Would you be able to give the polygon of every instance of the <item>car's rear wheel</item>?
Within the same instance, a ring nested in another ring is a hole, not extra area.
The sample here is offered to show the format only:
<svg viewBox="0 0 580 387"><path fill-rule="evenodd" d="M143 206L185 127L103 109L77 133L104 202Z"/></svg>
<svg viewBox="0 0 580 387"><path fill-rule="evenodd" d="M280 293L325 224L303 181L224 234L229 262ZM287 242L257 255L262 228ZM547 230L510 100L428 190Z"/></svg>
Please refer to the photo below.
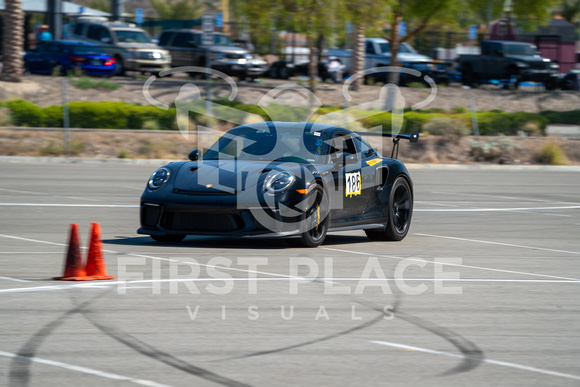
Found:
<svg viewBox="0 0 580 387"><path fill-rule="evenodd" d="M296 239L290 239L291 243L298 246L307 247L317 247L324 242L328 229L328 210L329 206L328 201L328 197L325 195L324 190L321 186L317 185L309 192L310 197L313 198L312 204L305 213L305 218L307 231L301 234L300 238Z"/></svg>
<svg viewBox="0 0 580 387"><path fill-rule="evenodd" d="M381 241L399 241L405 238L408 232L410 226L413 208L413 198L409 183L404 177L400 176L395 181L391 190L388 206L388 213L387 226L385 230L365 230L366 235L372 240Z"/></svg>
<svg viewBox="0 0 580 387"><path fill-rule="evenodd" d="M150 235L152 239L159 242L168 243L176 243L182 241L185 237L185 235L184 235L165 234L167 235Z"/></svg>

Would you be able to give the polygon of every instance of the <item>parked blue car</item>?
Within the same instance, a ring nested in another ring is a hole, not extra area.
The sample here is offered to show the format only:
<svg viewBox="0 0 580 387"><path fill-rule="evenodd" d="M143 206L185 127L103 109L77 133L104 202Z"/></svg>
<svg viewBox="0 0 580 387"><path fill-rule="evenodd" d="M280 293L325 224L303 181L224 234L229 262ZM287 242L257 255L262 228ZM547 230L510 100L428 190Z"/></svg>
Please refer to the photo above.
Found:
<svg viewBox="0 0 580 387"><path fill-rule="evenodd" d="M112 76L115 72L115 64L116 60L108 54L104 53L100 47L92 44L80 41L75 41L54 40L45 43L33 50L25 54L24 59L25 69L31 73L50 74L57 71L61 74L66 74L71 70L79 69L84 74L94 76Z"/></svg>

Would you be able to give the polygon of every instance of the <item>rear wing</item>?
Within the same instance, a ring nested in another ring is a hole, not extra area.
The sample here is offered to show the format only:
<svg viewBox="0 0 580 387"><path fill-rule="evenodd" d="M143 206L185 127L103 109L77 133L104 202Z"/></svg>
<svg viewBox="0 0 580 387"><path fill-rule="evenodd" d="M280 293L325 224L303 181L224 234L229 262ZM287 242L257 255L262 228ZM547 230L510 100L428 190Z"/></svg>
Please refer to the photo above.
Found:
<svg viewBox="0 0 580 387"><path fill-rule="evenodd" d="M418 142L419 138L419 130L417 129L409 133L392 133L370 132L356 132L357 134L365 136L377 136L388 137L393 138L393 143L394 143L391 155L391 158L397 158L398 156L399 143L400 139L404 139L408 140L412 143Z"/></svg>

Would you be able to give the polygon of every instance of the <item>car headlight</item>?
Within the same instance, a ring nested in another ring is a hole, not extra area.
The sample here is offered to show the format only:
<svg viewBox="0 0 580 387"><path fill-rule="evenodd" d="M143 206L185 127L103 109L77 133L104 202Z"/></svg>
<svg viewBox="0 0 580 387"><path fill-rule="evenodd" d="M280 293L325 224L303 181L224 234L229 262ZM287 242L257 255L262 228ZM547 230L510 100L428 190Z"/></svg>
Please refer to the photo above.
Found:
<svg viewBox="0 0 580 387"><path fill-rule="evenodd" d="M163 167L159 169L154 173L153 174L149 180L148 185L148 187L152 190L156 190L162 187L169 179L171 173L169 169Z"/></svg>
<svg viewBox="0 0 580 387"><path fill-rule="evenodd" d="M292 184L295 180L295 176L291 173L286 171L279 171L269 175L264 182L264 189L267 193L272 195L281 193L288 189Z"/></svg>

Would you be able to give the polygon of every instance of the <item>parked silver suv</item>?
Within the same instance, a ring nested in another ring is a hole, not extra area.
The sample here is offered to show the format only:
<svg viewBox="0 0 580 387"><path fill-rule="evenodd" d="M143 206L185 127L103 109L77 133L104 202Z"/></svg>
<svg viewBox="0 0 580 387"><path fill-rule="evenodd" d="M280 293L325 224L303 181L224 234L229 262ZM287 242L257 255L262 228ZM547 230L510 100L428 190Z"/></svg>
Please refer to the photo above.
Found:
<svg viewBox="0 0 580 387"><path fill-rule="evenodd" d="M146 32L132 24L120 22L109 22L104 19L89 19L87 20L81 20L73 26L70 37L74 39L86 41L100 46L103 50L112 55L116 58L117 68L117 74L122 75L127 71L137 71L143 73L157 73L171 67L171 57L168 51L160 48L152 41Z"/></svg>

